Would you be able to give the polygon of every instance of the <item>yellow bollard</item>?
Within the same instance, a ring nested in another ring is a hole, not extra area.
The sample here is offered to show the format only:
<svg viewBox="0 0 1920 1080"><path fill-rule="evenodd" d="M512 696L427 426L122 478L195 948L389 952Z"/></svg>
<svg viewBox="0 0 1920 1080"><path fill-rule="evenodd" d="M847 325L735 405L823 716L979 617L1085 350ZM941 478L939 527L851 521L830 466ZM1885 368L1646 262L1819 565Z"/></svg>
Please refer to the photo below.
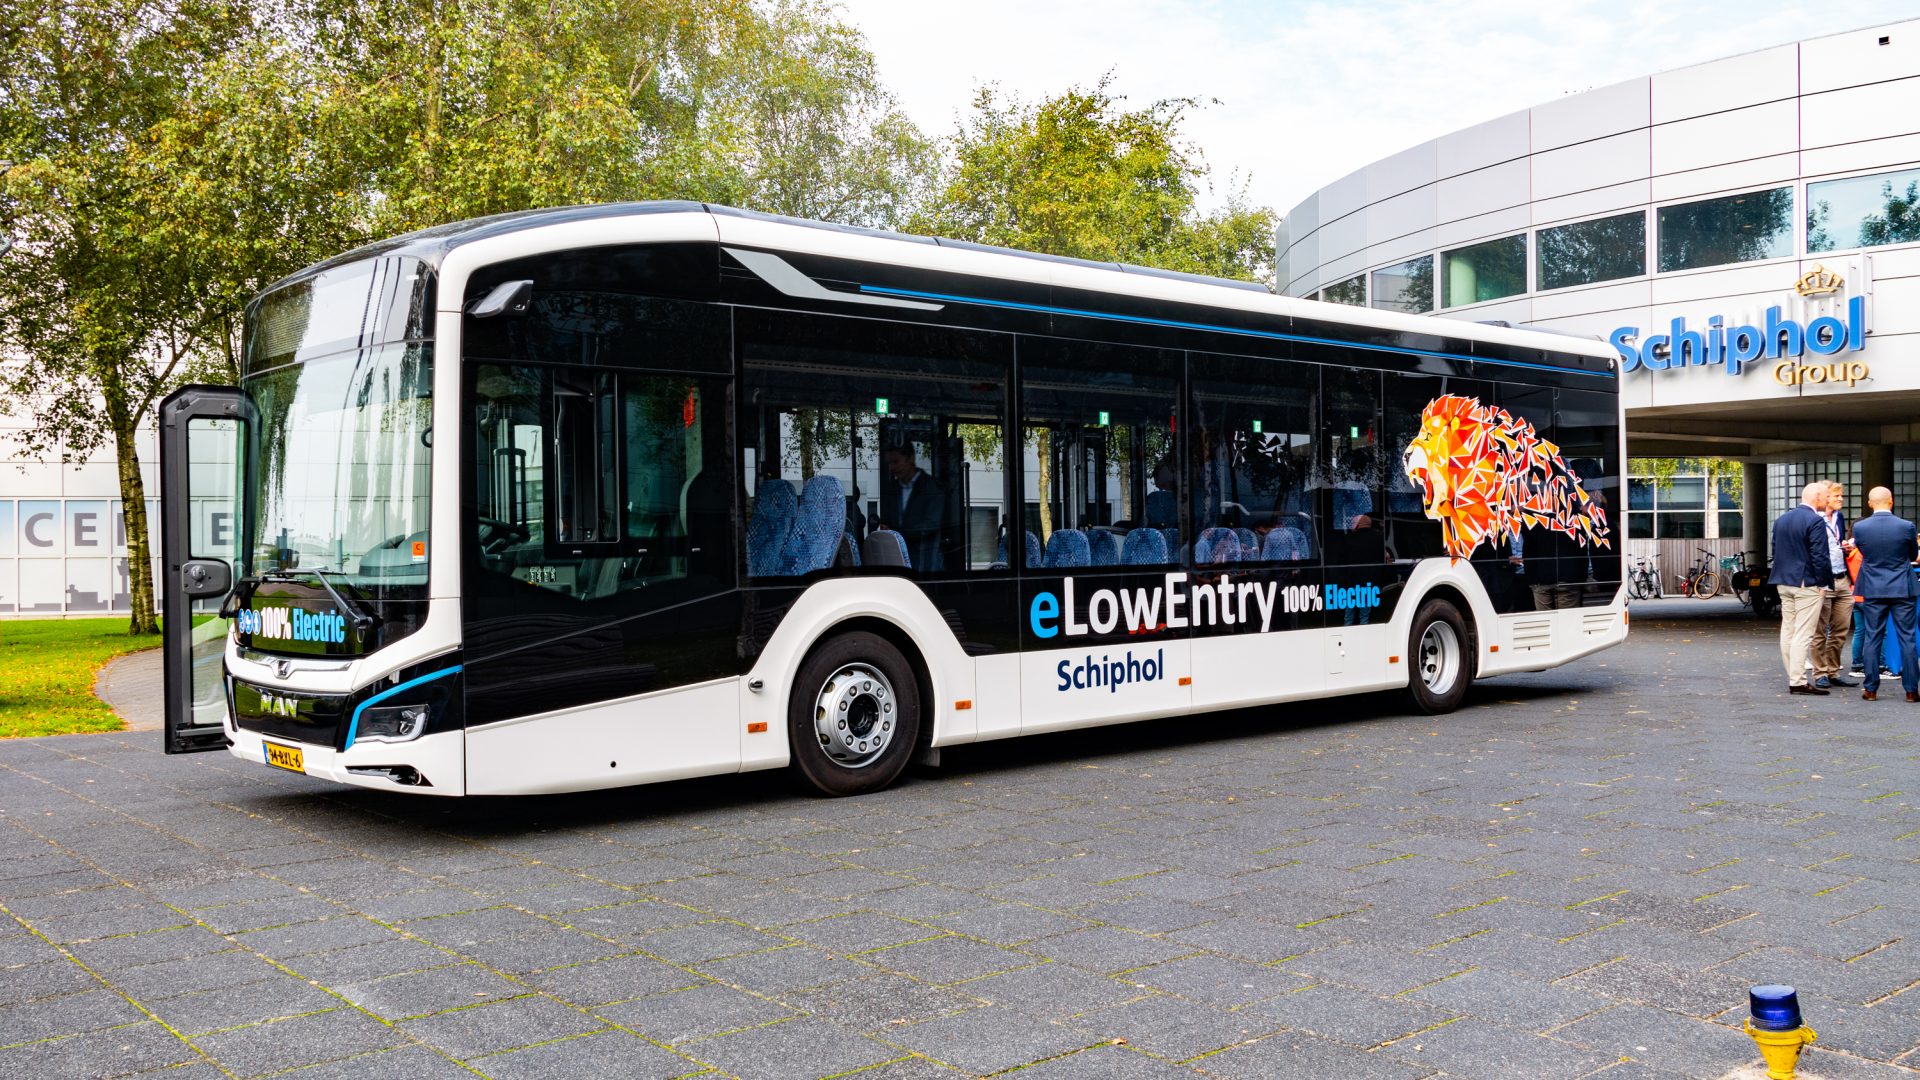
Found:
<svg viewBox="0 0 1920 1080"><path fill-rule="evenodd" d="M1811 1028L1804 1025L1790 1031L1772 1031L1756 1028L1750 1019L1745 1024L1746 1033L1757 1043L1767 1067L1766 1075L1771 1080L1793 1080L1798 1060L1804 1046L1813 1043L1817 1036Z"/></svg>

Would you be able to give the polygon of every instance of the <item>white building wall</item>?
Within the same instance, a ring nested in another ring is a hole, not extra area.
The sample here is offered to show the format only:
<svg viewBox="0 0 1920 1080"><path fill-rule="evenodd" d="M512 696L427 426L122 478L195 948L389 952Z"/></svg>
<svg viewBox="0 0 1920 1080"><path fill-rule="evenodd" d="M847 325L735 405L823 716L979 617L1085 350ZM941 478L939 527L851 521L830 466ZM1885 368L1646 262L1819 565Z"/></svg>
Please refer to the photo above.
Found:
<svg viewBox="0 0 1920 1080"><path fill-rule="evenodd" d="M99 450L84 465L61 464L58 454L31 460L12 456L21 446L16 434L28 425L27 415L0 415L0 548L0 616L102 615L129 612L126 533L115 460L110 446ZM138 438L156 568L158 563L159 500L156 433L149 427Z"/></svg>

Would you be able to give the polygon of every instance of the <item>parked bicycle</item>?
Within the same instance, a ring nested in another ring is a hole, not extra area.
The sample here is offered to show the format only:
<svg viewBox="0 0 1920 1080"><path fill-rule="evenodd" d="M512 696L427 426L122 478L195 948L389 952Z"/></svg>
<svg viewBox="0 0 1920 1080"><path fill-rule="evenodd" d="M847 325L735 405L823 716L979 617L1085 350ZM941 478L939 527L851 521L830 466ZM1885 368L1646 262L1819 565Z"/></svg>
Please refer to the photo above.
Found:
<svg viewBox="0 0 1920 1080"><path fill-rule="evenodd" d="M1628 581L1629 596L1633 599L1646 600L1659 598L1663 592L1656 565L1657 555L1636 557L1629 572Z"/></svg>
<svg viewBox="0 0 1920 1080"><path fill-rule="evenodd" d="M1701 556L1682 579L1682 595L1705 600L1718 594L1721 582L1721 573L1716 567L1721 560L1715 553L1705 548L1696 548Z"/></svg>

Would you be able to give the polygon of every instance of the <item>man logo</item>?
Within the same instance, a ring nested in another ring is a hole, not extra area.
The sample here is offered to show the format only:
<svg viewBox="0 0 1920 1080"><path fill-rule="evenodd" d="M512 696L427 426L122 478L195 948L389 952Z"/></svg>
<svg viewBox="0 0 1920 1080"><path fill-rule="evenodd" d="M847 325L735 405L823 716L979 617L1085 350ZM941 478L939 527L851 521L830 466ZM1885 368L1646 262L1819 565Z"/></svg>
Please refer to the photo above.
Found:
<svg viewBox="0 0 1920 1080"><path fill-rule="evenodd" d="M278 678L283 680L289 677L292 671L292 661L285 659L281 659L276 662L275 669L275 673Z"/></svg>
<svg viewBox="0 0 1920 1080"><path fill-rule="evenodd" d="M296 718L298 711L298 698L262 692L259 697L262 715L289 718Z"/></svg>

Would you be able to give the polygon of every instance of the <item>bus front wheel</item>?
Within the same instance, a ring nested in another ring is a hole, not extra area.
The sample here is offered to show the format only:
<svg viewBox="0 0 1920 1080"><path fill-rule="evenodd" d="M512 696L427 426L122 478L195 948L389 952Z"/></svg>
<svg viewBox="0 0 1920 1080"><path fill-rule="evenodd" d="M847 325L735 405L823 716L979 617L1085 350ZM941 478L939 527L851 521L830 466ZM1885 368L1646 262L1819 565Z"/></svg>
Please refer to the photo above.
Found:
<svg viewBox="0 0 1920 1080"><path fill-rule="evenodd" d="M903 772L915 749L920 725L919 687L912 667L894 644L875 634L858 630L833 637L815 649L798 671L789 705L793 773L807 786L830 797L862 794L886 788Z"/></svg>
<svg viewBox="0 0 1920 1080"><path fill-rule="evenodd" d="M1414 707L1427 715L1452 712L1462 701L1472 677L1472 658L1465 621L1453 604L1444 599L1435 598L1426 600L1417 611L1410 632L1408 651L1411 668L1408 695Z"/></svg>

